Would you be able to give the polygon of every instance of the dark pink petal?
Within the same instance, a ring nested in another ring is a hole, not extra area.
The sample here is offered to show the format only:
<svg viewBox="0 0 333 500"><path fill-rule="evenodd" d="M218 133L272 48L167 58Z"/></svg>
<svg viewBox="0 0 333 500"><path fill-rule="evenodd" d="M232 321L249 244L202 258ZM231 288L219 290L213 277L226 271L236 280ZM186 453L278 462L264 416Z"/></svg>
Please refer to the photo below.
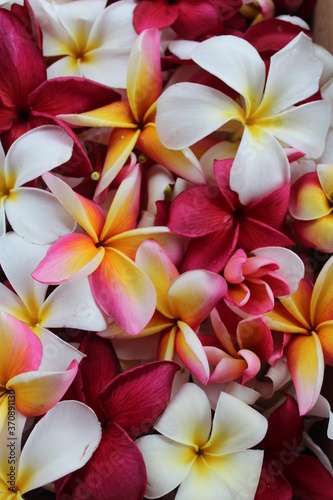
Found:
<svg viewBox="0 0 333 500"><path fill-rule="evenodd" d="M272 292L268 285L264 281L260 280L252 280L248 279L246 282L246 286L248 287L250 296L244 305L239 306L242 310L248 314L254 315L263 314L274 308L274 297Z"/></svg>
<svg viewBox="0 0 333 500"><path fill-rule="evenodd" d="M0 37L1 41L0 52L0 96L4 105L9 107L15 104L22 112L28 111L28 107L27 97L30 92L46 79L46 66L41 52L34 43L27 29L19 18L6 9L0 9Z"/></svg>
<svg viewBox="0 0 333 500"><path fill-rule="evenodd" d="M260 316L256 317L251 317L241 320L238 325L236 334L239 347L242 349L250 350L256 354L262 363L266 361L272 355L273 349L273 340L271 332L264 318Z"/></svg>
<svg viewBox="0 0 333 500"><path fill-rule="evenodd" d="M289 285L286 282L278 273L271 272L273 273L267 273L263 279L268 285L271 289L275 297L283 296L285 295L289 295L290 291Z"/></svg>
<svg viewBox="0 0 333 500"><path fill-rule="evenodd" d="M165 361L158 361L145 364L126 371L116 377L100 395L100 399L108 416L108 420L118 424L134 439L142 434L148 433L155 421L162 412L169 401L172 382L175 374L181 368L173 362Z"/></svg>
<svg viewBox="0 0 333 500"><path fill-rule="evenodd" d="M320 500L324 498L326 500L333 500L333 479L331 475L323 465L316 459L313 457L300 455L293 461L289 460L284 469L284 475L292 487L293 493L296 498L311 498L311 500Z"/></svg>
<svg viewBox="0 0 333 500"><path fill-rule="evenodd" d="M280 469L284 467L276 460L274 455L269 453L265 452L263 464L260 478L256 494L254 500L292 500L293 496L293 490Z"/></svg>
<svg viewBox="0 0 333 500"><path fill-rule="evenodd" d="M111 422L102 434L102 439L97 449L87 464L82 468L56 483L57 500L76 499L89 499L108 500L112 499L123 500L139 500L143 498L146 487L146 471L144 461L140 451L132 440L121 427Z"/></svg>
<svg viewBox="0 0 333 500"><path fill-rule="evenodd" d="M234 250L237 243L239 230L238 226L234 227L234 223L231 221L225 228L223 231L218 231L200 238L194 238L190 243L184 258L181 268L181 272L183 272L194 269L206 269L215 272L220 272Z"/></svg>
<svg viewBox="0 0 333 500"><path fill-rule="evenodd" d="M255 250L255 248L269 246L286 246L293 245L294 241L283 233L271 226L269 217L266 223L256 219L245 217L240 224L239 237L237 246L242 248L247 251Z"/></svg>
<svg viewBox="0 0 333 500"><path fill-rule="evenodd" d="M178 12L178 18L172 27L180 37L193 40L197 39L209 33L213 33L222 30L222 24L220 18L218 9L213 6L209 1L188 0L179 1Z"/></svg>
<svg viewBox="0 0 333 500"><path fill-rule="evenodd" d="M119 99L120 95L111 88L84 78L72 77L62 77L45 81L32 92L29 97L29 103L35 111L41 112L55 116L59 114L80 113L100 107Z"/></svg>
<svg viewBox="0 0 333 500"><path fill-rule="evenodd" d="M162 1L154 1L144 0L137 5L133 13L133 25L135 30L139 34L146 29L155 27L161 29L171 26L178 16L178 5L169 5Z"/></svg>
<svg viewBox="0 0 333 500"><path fill-rule="evenodd" d="M241 207L237 193L231 190L229 185L230 179L230 170L234 160L232 157L232 159L220 160L214 160L214 168L215 178L219 189L222 195L226 200L229 204L232 209L236 209L239 205Z"/></svg>
<svg viewBox="0 0 333 500"><path fill-rule="evenodd" d="M244 208L244 217L247 219L255 219L276 229L280 229L284 223L287 212L290 192L290 184L288 183L276 190Z"/></svg>
<svg viewBox="0 0 333 500"><path fill-rule="evenodd" d="M198 237L222 230L229 226L232 221L231 211L229 205L220 194L219 190L214 186L199 186L184 191L178 195L172 203L170 209L168 226L171 231L190 237Z"/></svg>

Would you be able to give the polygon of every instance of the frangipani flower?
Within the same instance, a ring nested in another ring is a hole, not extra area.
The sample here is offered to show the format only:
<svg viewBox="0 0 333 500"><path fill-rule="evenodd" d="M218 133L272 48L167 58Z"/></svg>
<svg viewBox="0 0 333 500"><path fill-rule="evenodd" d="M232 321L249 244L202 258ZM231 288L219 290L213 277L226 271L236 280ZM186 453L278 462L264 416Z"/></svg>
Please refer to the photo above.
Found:
<svg viewBox="0 0 333 500"><path fill-rule="evenodd" d="M284 246L290 245L294 242L282 232L288 205L290 185L286 184L259 200L246 206L242 205L237 194L229 188L229 173L232 166L232 160L214 161L214 169L217 186L199 186L188 189L179 194L171 204L169 216L168 226L173 232L192 238L190 242L182 264L182 271L198 268L210 270L216 272L222 271L226 263L236 248L241 248L246 251L250 251L258 247L275 245Z"/></svg>
<svg viewBox="0 0 333 500"><path fill-rule="evenodd" d="M263 363L268 361L273 352L273 340L271 332L265 320L262 316L252 316L242 320L234 313L221 301L213 310L210 315L211 321L216 337L209 335L199 334L199 338L204 347L205 352L209 363L213 369L209 381L211 383L224 383L236 380L241 380L242 385L246 383L257 375L261 368Z"/></svg>
<svg viewBox="0 0 333 500"><path fill-rule="evenodd" d="M273 310L264 315L269 327L273 330L285 333L285 341L286 345L284 349L289 369L296 391L300 415L308 413L318 399L323 381L325 364L333 365L333 311L332 307L333 293L332 289L333 283L333 257L331 257L321 270L314 285L307 278L302 279L296 292L291 297L280 297Z"/></svg>
<svg viewBox="0 0 333 500"><path fill-rule="evenodd" d="M193 49L192 58L197 64L220 79L239 94L241 98L238 103L218 90L200 84L188 83L179 83L171 86L163 92L157 103L156 125L158 134L163 144L170 149L181 149L191 145L230 122L230 126L235 123L240 126L233 133L233 139L242 138L230 173L230 187L239 194L241 203L246 205L280 187L289 181L290 175L289 163L283 147L287 145L300 150L312 157L319 157L323 152L330 119L330 104L326 101L319 101L293 106L301 101L308 98L318 91L319 81L323 65L314 55L311 39L302 33L281 50L271 57L270 66L266 81L265 64L254 47L240 37L230 36L211 37Z"/></svg>
<svg viewBox="0 0 333 500"><path fill-rule="evenodd" d="M23 323L16 318L4 312L0 312L0 342L1 346L0 361L0 432L8 414L9 394L15 394L15 406L20 413L27 416L34 416L43 415L60 400L74 379L79 365L75 359L68 367L66 371L53 372L39 371L43 353L43 347L37 336Z"/></svg>
<svg viewBox="0 0 333 500"><path fill-rule="evenodd" d="M224 298L226 303L236 307L247 314L253 315L262 314L274 308L274 297L292 295L297 289L300 279L304 277L304 264L297 254L287 249L280 247L265 247L254 249L248 257L243 249L238 249L230 258L226 264L223 271L223 275L227 282L228 286L228 290Z"/></svg>
<svg viewBox="0 0 333 500"><path fill-rule="evenodd" d="M267 419L241 401L226 393L221 392L216 409L212 426L211 423L211 408L207 397L202 389L191 382L183 385L156 423L153 427L162 435L151 435L138 438L136 443L144 457L147 471L147 486L145 497L149 499L158 498L170 492L179 485L175 499L203 498L232 500L242 495L246 498L253 498L258 484L263 458L263 451L247 449L257 444L265 435L267 428Z"/></svg>
<svg viewBox="0 0 333 500"><path fill-rule="evenodd" d="M314 248L320 251L329 253L333 252L333 216L332 212L333 194L333 164L327 165L319 164L316 172L306 174L301 177L292 185L289 204L289 209L291 214L294 218L294 227L295 233L302 243L308 248Z"/></svg>
<svg viewBox="0 0 333 500"><path fill-rule="evenodd" d="M6 425L0 435L0 500L22 500L27 492L48 484L53 481L84 466L91 458L101 439L101 426L92 410L83 403L76 401L64 401L59 403L53 408L36 424L25 443L21 453L20 451L21 435L26 419L17 412L14 420L16 425L8 436ZM8 419L8 430L12 428ZM11 446L9 459L8 446Z"/></svg>
<svg viewBox="0 0 333 500"><path fill-rule="evenodd" d="M82 76L111 87L120 88L126 88L126 75L129 52L137 36L132 25L132 17L135 4L134 0L120 0L105 8L108 0L79 0L60 2L53 0L46 2L42 0L29 0L43 33L43 52L45 56L58 57L57 61L50 65L48 69L48 78L63 76Z"/></svg>
<svg viewBox="0 0 333 500"><path fill-rule="evenodd" d="M70 176L77 176L90 175L92 168L84 148L75 134L68 125L56 118L57 114L64 112L82 112L105 104L119 98L118 94L112 89L92 81L75 77L66 77L47 80L46 73L46 64L42 53L35 45L33 38L29 36L26 25L16 16L11 12L0 8L0 38L5 41L0 47L0 131L2 144L6 151L17 138L32 128L46 124L61 125L71 137L74 142L73 154L69 164L62 168L67 172L70 165Z"/></svg>
<svg viewBox="0 0 333 500"><path fill-rule="evenodd" d="M87 356L82 362L79 373L69 391L69 398L74 397L89 405L96 413L102 426L102 438L92 460L83 469L56 483L57 498L67 498L66 494L75 498L81 497L108 500L112 497L118 500L138 499L143 498L146 485L146 475L144 462L141 454L133 441L140 435L148 433L170 399L171 386L175 374L179 369L178 364L167 362L152 362L122 372L117 358L110 342L93 334L88 334L81 343L80 348Z"/></svg>
<svg viewBox="0 0 333 500"><path fill-rule="evenodd" d="M0 283L0 310L11 314L27 325L39 338L43 347L43 359L39 370L65 370L70 363L75 358L79 363L83 356L79 351L50 331L48 328L78 328L88 331L104 330L107 324L105 316L95 302L92 296L88 279L83 278L71 283L65 283L60 285L49 294L48 286L38 282L30 276L33 271L44 257L49 246L36 245L28 242L19 237L15 233L9 232L0 241L1 265L11 287L16 293L4 285Z"/></svg>
<svg viewBox="0 0 333 500"><path fill-rule="evenodd" d="M137 334L144 328L154 313L156 301L156 293L153 285L148 277L134 262L137 249L145 239L154 238L162 244L174 259L179 258L180 248L178 237L174 235L165 227L136 228L139 211L141 175L140 165L136 165L129 175L124 179L117 190L106 217L100 206L76 193L62 180L50 174L45 174L43 178L51 190L86 232L66 235L53 244L37 268L32 274L33 278L42 283L57 284L88 276L93 296L101 309L126 331L131 334Z"/></svg>
<svg viewBox="0 0 333 500"><path fill-rule="evenodd" d="M143 32L138 38L133 46L129 60L127 76L127 93L128 101L112 103L95 110L77 115L58 115L63 120L74 125L94 127L106 127L113 128L110 139L101 177L96 189L95 196L98 197L111 183L125 163L135 146L154 161L168 168L173 172L195 183L204 183L204 177L199 163L194 154L191 150L181 151L171 151L164 147L157 135L155 125L156 101L162 91L162 74L160 56L160 32L156 29L151 29Z"/></svg>
<svg viewBox="0 0 333 500"><path fill-rule="evenodd" d="M57 126L47 125L32 130L17 139L10 148L6 156L0 145L0 199L1 203L0 220L0 238L6 233L6 217L16 233L30 241L41 244L51 243L61 236L74 230L76 225L75 221L52 194L42 189L31 187L25 187L25 184L37 178L46 172L64 163L72 156L73 141L64 130Z"/></svg>

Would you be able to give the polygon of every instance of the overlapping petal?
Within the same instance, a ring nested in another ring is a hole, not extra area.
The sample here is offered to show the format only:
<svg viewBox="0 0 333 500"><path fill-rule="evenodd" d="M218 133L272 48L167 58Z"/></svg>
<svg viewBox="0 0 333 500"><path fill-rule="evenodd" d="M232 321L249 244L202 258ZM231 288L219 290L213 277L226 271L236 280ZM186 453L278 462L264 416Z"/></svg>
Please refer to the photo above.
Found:
<svg viewBox="0 0 333 500"><path fill-rule="evenodd" d="M196 334L189 325L182 321L177 320L177 325L179 329L175 337L175 349L180 359L183 363L190 371L202 384L206 385L209 379L209 363L204 349Z"/></svg>

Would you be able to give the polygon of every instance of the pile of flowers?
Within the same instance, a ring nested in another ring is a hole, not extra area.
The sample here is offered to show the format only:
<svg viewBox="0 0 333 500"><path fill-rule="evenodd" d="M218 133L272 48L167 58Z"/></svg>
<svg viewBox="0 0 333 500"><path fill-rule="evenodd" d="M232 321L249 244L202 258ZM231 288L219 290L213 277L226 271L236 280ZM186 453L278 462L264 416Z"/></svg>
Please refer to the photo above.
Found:
<svg viewBox="0 0 333 500"><path fill-rule="evenodd" d="M326 442L333 438L333 416L324 392L333 362L333 55L312 40L311 23L315 0L117 0L23 0L0 3L0 266L0 499L53 498L59 500L220 499L333 499L332 464L312 433L316 423L324 422Z"/></svg>

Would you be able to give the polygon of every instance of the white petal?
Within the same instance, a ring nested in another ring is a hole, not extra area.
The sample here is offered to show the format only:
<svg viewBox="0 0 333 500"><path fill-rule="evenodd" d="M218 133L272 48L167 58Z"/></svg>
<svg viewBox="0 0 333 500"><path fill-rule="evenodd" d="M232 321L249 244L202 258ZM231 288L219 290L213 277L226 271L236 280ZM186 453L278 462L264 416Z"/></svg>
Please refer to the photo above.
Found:
<svg viewBox="0 0 333 500"><path fill-rule="evenodd" d="M39 263L45 256L50 245L45 246L33 244L24 240L13 232L8 232L5 237L0 240L1 264L4 272L11 285L14 289L27 308L32 312L31 305L33 309L38 309L44 301L48 285L41 284L32 278L31 274L35 269Z"/></svg>
<svg viewBox="0 0 333 500"><path fill-rule="evenodd" d="M297 289L300 281L304 276L304 271L305 271L303 262L296 253L286 248L280 247L266 247L264 248L258 248L251 252L257 256L262 256L272 258L279 264L279 268L276 272L284 278L288 284L290 289L289 295L292 295Z"/></svg>
<svg viewBox="0 0 333 500"><path fill-rule="evenodd" d="M65 283L60 285L52 292L44 303L40 311L40 317L46 316L46 320L42 322L44 327L51 328L59 328L63 327L80 329L88 331L103 331L107 326L106 318L96 303L92 295L88 278L83 278L69 283Z"/></svg>
<svg viewBox="0 0 333 500"><path fill-rule="evenodd" d="M82 467L91 457L101 440L101 426L95 414L88 406L76 401L64 401L59 403L46 414L36 425L29 436L21 454L17 479L17 488L21 494L54 481Z"/></svg>
<svg viewBox="0 0 333 500"><path fill-rule="evenodd" d="M27 188L21 187L11 192L11 196L7 199L5 205L7 217L14 231L20 236L33 243L43 245L54 242L60 237L71 232L75 229L76 222L72 216L67 212L54 195L46 191L35 188Z"/></svg>
<svg viewBox="0 0 333 500"><path fill-rule="evenodd" d="M200 66L223 81L233 89L240 93L245 98L246 108L247 112L255 110L260 103L262 97L265 80L265 64L254 47L250 43L243 39L232 35L224 35L213 37L203 42L192 51L192 59Z"/></svg>
<svg viewBox="0 0 333 500"><path fill-rule="evenodd" d="M299 102L313 95L319 89L319 79L324 65L315 57L312 44L311 39L303 33L301 33L281 50L277 52L272 56L265 89L264 97L262 103L263 108L268 106L268 113L271 115L278 113Z"/></svg>
<svg viewBox="0 0 333 500"><path fill-rule="evenodd" d="M106 2L103 0L97 0L92 2L89 0L76 0L62 3L58 5L56 10L59 24L63 26L73 39L75 39L78 47L84 47L88 39L91 30L99 15L103 14Z"/></svg>
<svg viewBox="0 0 333 500"><path fill-rule="evenodd" d="M201 156L200 160L200 164L207 180L209 184L210 183L216 184L214 169L214 160L218 160L227 159L235 157L239 145L238 141L234 142L224 141L218 143L210 148Z"/></svg>
<svg viewBox="0 0 333 500"><path fill-rule="evenodd" d="M0 202L0 238L1 238L5 235L6 231L6 223L5 204L5 198L3 197L1 197Z"/></svg>
<svg viewBox="0 0 333 500"><path fill-rule="evenodd" d="M73 146L73 140L61 127L50 125L46 125L30 130L18 138L11 146L8 151L5 162L5 175L8 180L7 185L13 187L10 181L14 176L15 182L15 187L21 186L60 165L66 162L71 158Z"/></svg>
<svg viewBox="0 0 333 500"><path fill-rule="evenodd" d="M62 371L67 369L69 365L74 359L79 363L85 356L84 354L67 342L63 340L55 334L47 329L38 325L33 329L40 339L43 347L43 356L39 371Z"/></svg>
<svg viewBox="0 0 333 500"><path fill-rule="evenodd" d="M205 444L208 438L211 426L211 411L208 399L204 392L199 387L192 383L188 383L183 385L168 405L154 427L154 428L167 437L181 444L201 446Z"/></svg>
<svg viewBox="0 0 333 500"><path fill-rule="evenodd" d="M52 64L47 68L47 78L50 79L59 77L64 76L77 76L82 77L80 69L79 60L74 57L66 56L61 58Z"/></svg>
<svg viewBox="0 0 333 500"><path fill-rule="evenodd" d="M210 444L205 449L209 453L216 455L222 455L238 451L245 450L259 443L264 437L266 433L268 425L267 420L265 417L242 401L227 393L221 392L216 408L210 440Z"/></svg>
<svg viewBox="0 0 333 500"><path fill-rule="evenodd" d="M290 179L290 169L286 154L278 142L270 135L260 128L253 132L245 127L242 139L230 172L230 188L239 194L239 198L242 204L246 205L270 193L284 184Z"/></svg>
<svg viewBox="0 0 333 500"><path fill-rule="evenodd" d="M125 89L127 84L127 69L129 56L127 53L123 54L111 48L106 48L104 49L98 49L89 53L89 57L87 61L80 62L80 74L86 78L88 78L102 84L116 88L120 88Z"/></svg>
<svg viewBox="0 0 333 500"><path fill-rule="evenodd" d="M168 48L172 54L176 55L179 58L183 60L190 60L193 49L199 45L199 42L190 40L176 40L171 42L168 46Z"/></svg>
<svg viewBox="0 0 333 500"><path fill-rule="evenodd" d="M234 119L238 119L242 121L244 113L238 104L222 93L210 87L198 84L183 82L171 86L164 91L157 101L157 107L156 124L157 132L162 143L167 147L171 149L182 149L191 145L213 132L230 120Z"/></svg>
<svg viewBox="0 0 333 500"><path fill-rule="evenodd" d="M323 153L325 145L326 137L330 122L330 115L331 107L329 101L315 101L298 106L279 114L271 119L266 123L262 123L266 131L287 145L300 150L312 158L317 158Z"/></svg>
<svg viewBox="0 0 333 500"><path fill-rule="evenodd" d="M188 473L194 460L197 456L193 448L171 441L163 436L155 435L150 436L145 436L136 440L135 442L142 454L145 462L147 474L147 486L145 496L147 499L158 498L168 493L177 487L184 479Z"/></svg>
<svg viewBox="0 0 333 500"><path fill-rule="evenodd" d="M6 312L14 316L21 321L25 322L29 319L29 315L24 304L18 296L8 288L0 282L0 309L2 312Z"/></svg>

